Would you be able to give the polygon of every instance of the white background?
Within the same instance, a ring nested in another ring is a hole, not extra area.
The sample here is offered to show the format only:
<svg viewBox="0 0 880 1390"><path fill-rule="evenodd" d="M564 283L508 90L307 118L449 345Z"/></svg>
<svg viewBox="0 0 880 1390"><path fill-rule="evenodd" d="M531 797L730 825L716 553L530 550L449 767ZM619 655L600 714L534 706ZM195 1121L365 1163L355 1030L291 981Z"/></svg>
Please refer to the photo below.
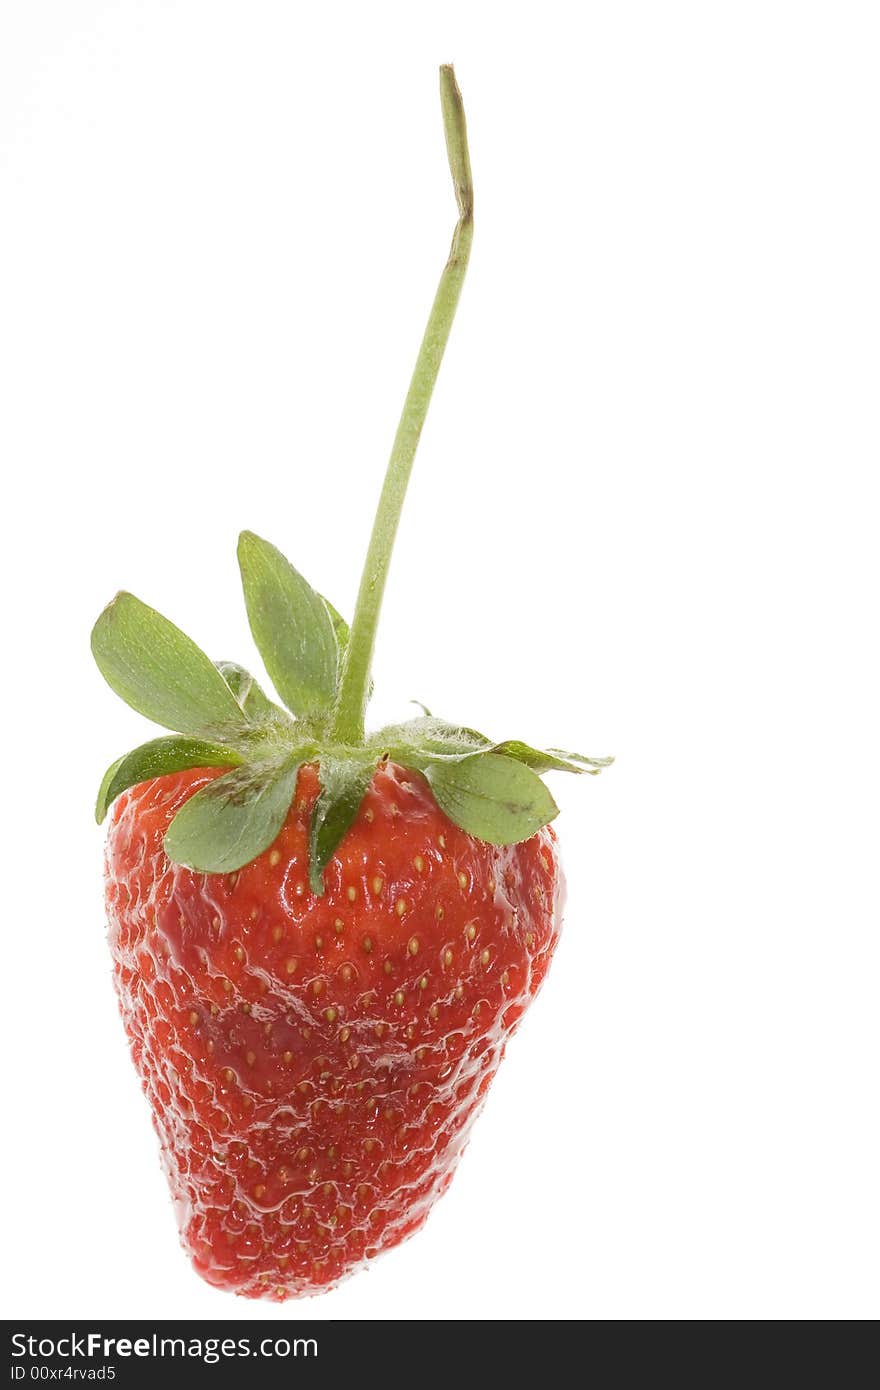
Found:
<svg viewBox="0 0 880 1390"><path fill-rule="evenodd" d="M0 224L6 852L3 879L4 1312L9 1316L277 1318L865 1318L877 1315L878 603L878 11L872 3L354 4L6 0L0 12ZM454 219L438 109L436 65L453 58L466 99L478 200L472 267L408 500L376 655L376 718L406 713L411 697L491 732L618 756L601 779L555 779L570 894L565 936L544 993L512 1046L458 1176L422 1234L331 1295L281 1308L235 1300L200 1283L180 1252L156 1146L117 1016L102 922L101 841L90 807L103 766L150 731L103 686L87 651L90 623L119 586L129 588L173 618L214 655L253 662L233 551L243 525L274 539L314 583L350 611L387 450Z"/></svg>

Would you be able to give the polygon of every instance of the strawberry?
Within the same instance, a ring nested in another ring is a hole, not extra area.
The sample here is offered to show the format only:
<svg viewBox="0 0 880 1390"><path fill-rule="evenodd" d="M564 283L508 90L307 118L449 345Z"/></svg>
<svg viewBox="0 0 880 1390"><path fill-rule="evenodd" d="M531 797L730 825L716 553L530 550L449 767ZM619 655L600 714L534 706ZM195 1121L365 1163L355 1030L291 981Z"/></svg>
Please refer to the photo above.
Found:
<svg viewBox="0 0 880 1390"><path fill-rule="evenodd" d="M189 771L156 779L125 793L115 804L108 844L108 907L117 986L132 1048L152 1106L187 1249L206 1280L245 1295L279 1298L319 1291L419 1227L450 1178L509 1036L542 981L558 936L561 881L551 829L509 847L492 846L464 833L442 813L422 776L386 763L375 774L351 827L328 867L321 897L308 888L309 825L319 785L314 764L300 769L296 798L272 847L238 871L222 876L197 875L167 861L162 839L178 807L219 774Z"/></svg>
<svg viewBox="0 0 880 1390"><path fill-rule="evenodd" d="M463 282L472 236L472 192L463 108L451 68L442 68L441 99L459 217L392 451L351 627L272 545L246 530L237 552L251 631L282 704L272 701L241 665L213 661L172 623L128 593L120 593L101 614L92 633L92 651L106 681L129 705L170 731L112 763L98 791L97 819L111 812L106 857L106 899L117 992L132 1054L151 1105L185 1247L206 1281L247 1296L281 1299L322 1291L419 1228L450 1179L509 1038L544 978L559 935L563 884L551 822L558 810L540 775L548 771L597 772L609 761L490 738L428 714L369 733L364 725L375 633L396 530L417 444Z"/></svg>

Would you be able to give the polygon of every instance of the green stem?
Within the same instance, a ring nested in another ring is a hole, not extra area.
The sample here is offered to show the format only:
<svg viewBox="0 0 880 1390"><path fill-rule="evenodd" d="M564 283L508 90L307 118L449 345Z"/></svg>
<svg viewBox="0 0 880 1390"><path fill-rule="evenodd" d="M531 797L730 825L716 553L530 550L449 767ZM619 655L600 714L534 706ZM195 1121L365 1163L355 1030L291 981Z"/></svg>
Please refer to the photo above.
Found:
<svg viewBox="0 0 880 1390"><path fill-rule="evenodd" d="M440 68L440 92L448 156L459 213L446 266L443 271L419 351L390 456L362 575L335 712L333 736L343 743L361 743L364 737L364 719L376 631L393 547L415 455L460 296L470 254L473 232L473 194L464 109L452 66L445 65Z"/></svg>

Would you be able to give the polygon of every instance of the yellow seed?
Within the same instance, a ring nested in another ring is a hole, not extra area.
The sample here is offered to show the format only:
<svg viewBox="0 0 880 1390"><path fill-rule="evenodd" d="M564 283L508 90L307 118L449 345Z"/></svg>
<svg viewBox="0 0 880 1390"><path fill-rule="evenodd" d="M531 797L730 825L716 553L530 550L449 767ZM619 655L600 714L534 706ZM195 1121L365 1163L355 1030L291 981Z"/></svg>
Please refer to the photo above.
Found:
<svg viewBox="0 0 880 1390"><path fill-rule="evenodd" d="M285 968L287 975L292 975L296 972L298 961L293 958L289 958L286 963Z"/></svg>
<svg viewBox="0 0 880 1390"><path fill-rule="evenodd" d="M315 939L315 945L318 950L322 949L323 945L323 939L319 934Z"/></svg>
<svg viewBox="0 0 880 1390"><path fill-rule="evenodd" d="M293 1058L293 1053L288 1050L283 1053L283 1061L287 1066L292 1062Z"/></svg>
<svg viewBox="0 0 880 1390"><path fill-rule="evenodd" d="M459 983L456 987L454 992L456 997L460 999L463 995L463 985Z"/></svg>
<svg viewBox="0 0 880 1390"><path fill-rule="evenodd" d="M394 996L394 1000L395 1004L399 1007L403 1005L404 1001L404 996L402 992L398 990Z"/></svg>
<svg viewBox="0 0 880 1390"><path fill-rule="evenodd" d="M344 928L344 924L342 919L338 918L334 922L334 929L337 934L342 932Z"/></svg>
<svg viewBox="0 0 880 1390"><path fill-rule="evenodd" d="M236 959L241 963L244 959L244 951L241 946L236 946L234 950L234 954Z"/></svg>
<svg viewBox="0 0 880 1390"><path fill-rule="evenodd" d="M402 917L406 913L408 905L405 899L401 898L396 903L395 908L397 915Z"/></svg>
<svg viewBox="0 0 880 1390"><path fill-rule="evenodd" d="M226 993L230 993L233 988L232 982L228 979L224 979L223 984L223 988Z"/></svg>
<svg viewBox="0 0 880 1390"><path fill-rule="evenodd" d="M349 901L354 902L356 897L356 889L350 885L346 890L347 897Z"/></svg>
<svg viewBox="0 0 880 1390"><path fill-rule="evenodd" d="M352 1053L348 1060L348 1067L353 1070L358 1068L360 1064L360 1056L356 1053Z"/></svg>
<svg viewBox="0 0 880 1390"><path fill-rule="evenodd" d="M253 1051L249 1050L246 1054L246 1061L249 1065L253 1065L256 1059L256 1055Z"/></svg>
<svg viewBox="0 0 880 1390"><path fill-rule="evenodd" d="M249 1015L251 1011L251 1006L249 1002L245 1001L240 1006L240 1011L246 1015Z"/></svg>
<svg viewBox="0 0 880 1390"><path fill-rule="evenodd" d="M372 952L373 946L372 940L369 936L365 936L362 942L363 950L368 954Z"/></svg>
<svg viewBox="0 0 880 1390"><path fill-rule="evenodd" d="M212 920L212 926L215 931L219 930L221 926L221 920L219 916L215 916Z"/></svg>
<svg viewBox="0 0 880 1390"><path fill-rule="evenodd" d="M279 943L283 936L283 927L276 925L272 930L271 935L273 942Z"/></svg>
<svg viewBox="0 0 880 1390"><path fill-rule="evenodd" d="M211 1014L215 1016L219 1014L219 1007L216 1003L212 1002L210 1006L210 1010Z"/></svg>
<svg viewBox="0 0 880 1390"><path fill-rule="evenodd" d="M312 990L315 995L319 995L323 990L323 982L320 980L315 980L313 983Z"/></svg>
<svg viewBox="0 0 880 1390"><path fill-rule="evenodd" d="M385 1025L381 1023L377 1023L374 1028L375 1035L381 1040L385 1030Z"/></svg>
<svg viewBox="0 0 880 1390"><path fill-rule="evenodd" d="M441 834L438 837L438 844L441 849L446 849L446 841L445 836Z"/></svg>
<svg viewBox="0 0 880 1390"><path fill-rule="evenodd" d="M340 1031L339 1037L341 1042L347 1042L351 1035L351 1030L349 1027L345 1027Z"/></svg>
<svg viewBox="0 0 880 1390"><path fill-rule="evenodd" d="M468 940L472 942L475 939L477 932L476 924L470 923L466 929L466 935Z"/></svg>
<svg viewBox="0 0 880 1390"><path fill-rule="evenodd" d="M490 959L490 952L488 949L484 949L481 953L480 958L481 964L484 966L488 964Z"/></svg>
<svg viewBox="0 0 880 1390"><path fill-rule="evenodd" d="M408 946L409 953L414 956L419 952L419 942L416 937L412 937L409 941Z"/></svg>
<svg viewBox="0 0 880 1390"><path fill-rule="evenodd" d="M273 849L270 853L269 860L270 866L275 867L280 861L281 856L279 851L277 849Z"/></svg>
<svg viewBox="0 0 880 1390"><path fill-rule="evenodd" d="M506 986L509 984L510 978L509 971L505 970L502 974L501 979L502 984Z"/></svg>
<svg viewBox="0 0 880 1390"><path fill-rule="evenodd" d="M467 874L463 872L458 872L458 878L459 886L463 889L467 888L469 880Z"/></svg>
<svg viewBox="0 0 880 1390"><path fill-rule="evenodd" d="M432 1019L436 1020L439 1014L439 1010L437 1005L433 1004L429 1010L429 1015Z"/></svg>
<svg viewBox="0 0 880 1390"><path fill-rule="evenodd" d="M392 964L390 960L386 959L384 963L383 969L386 974L390 975L392 971Z"/></svg>
<svg viewBox="0 0 880 1390"><path fill-rule="evenodd" d="M194 1010L189 1013L189 1021L192 1026L198 1023L199 1017L198 1013Z"/></svg>
<svg viewBox="0 0 880 1390"><path fill-rule="evenodd" d="M254 1195L257 1200L259 1200L265 1195L266 1189L264 1185L258 1184L254 1189Z"/></svg>
<svg viewBox="0 0 880 1390"><path fill-rule="evenodd" d="M234 1072L229 1068L225 1068L223 1072L224 1079L227 1083L231 1084L235 1079Z"/></svg>
<svg viewBox="0 0 880 1390"><path fill-rule="evenodd" d="M337 1013L335 1009L329 1006L324 1012L325 1018L328 1023L333 1023L337 1017Z"/></svg>
<svg viewBox="0 0 880 1390"><path fill-rule="evenodd" d="M451 949L447 948L444 952L444 963L447 967L452 963L453 959L453 953Z"/></svg>
<svg viewBox="0 0 880 1390"><path fill-rule="evenodd" d="M418 873L422 873L424 868L424 861L422 855L416 855L413 860L413 865Z"/></svg>
<svg viewBox="0 0 880 1390"><path fill-rule="evenodd" d="M435 918L439 921L443 919L444 915L444 909L442 905L438 904L435 910Z"/></svg>
<svg viewBox="0 0 880 1390"><path fill-rule="evenodd" d="M420 989L425 990L428 986L428 976L423 976L420 982Z"/></svg>
<svg viewBox="0 0 880 1390"><path fill-rule="evenodd" d="M371 888L374 895L379 895L382 891L384 885L384 881L380 876L376 876L372 879Z"/></svg>
<svg viewBox="0 0 880 1390"><path fill-rule="evenodd" d="M372 823L374 819L374 813L371 808L367 808L364 813L364 818L368 823Z"/></svg>

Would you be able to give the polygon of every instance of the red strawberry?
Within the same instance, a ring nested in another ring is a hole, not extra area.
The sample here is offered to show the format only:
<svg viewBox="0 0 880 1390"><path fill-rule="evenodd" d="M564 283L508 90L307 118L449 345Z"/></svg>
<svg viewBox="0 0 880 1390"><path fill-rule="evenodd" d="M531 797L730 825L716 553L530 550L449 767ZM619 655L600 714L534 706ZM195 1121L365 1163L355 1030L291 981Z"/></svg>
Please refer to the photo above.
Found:
<svg viewBox="0 0 880 1390"><path fill-rule="evenodd" d="M206 1280L244 1295L282 1298L321 1291L418 1228L448 1183L511 1032L543 980L558 934L562 887L551 829L510 847L494 847L465 834L441 813L422 777L391 765L377 771L353 824L327 871L325 893L317 897L308 886L308 835L319 781L312 765L301 770L295 802L273 847L236 873L218 878L171 865L163 850L163 833L186 798L216 773L190 772L158 778L126 793L115 804L109 837L107 898L117 985L133 1054L151 1103L186 1248Z"/></svg>
<svg viewBox="0 0 880 1390"><path fill-rule="evenodd" d="M463 281L472 237L473 202L463 109L451 68L442 68L441 99L459 217L392 451L351 628L274 547L247 531L240 536L239 558L249 625L284 707L273 703L240 665L213 662L178 628L129 594L119 594L98 619L91 638L95 660L111 687L136 710L175 733L142 745L110 765L98 794L97 819L113 806L106 861L106 895L117 988L136 1066L150 1100L186 1248L208 1282L247 1295L280 1299L320 1291L417 1229L449 1181L509 1036L544 978L558 936L563 885L550 823L558 810L539 774L553 770L595 773L608 761L502 741L428 715L368 734L364 720L376 627L406 484Z"/></svg>

